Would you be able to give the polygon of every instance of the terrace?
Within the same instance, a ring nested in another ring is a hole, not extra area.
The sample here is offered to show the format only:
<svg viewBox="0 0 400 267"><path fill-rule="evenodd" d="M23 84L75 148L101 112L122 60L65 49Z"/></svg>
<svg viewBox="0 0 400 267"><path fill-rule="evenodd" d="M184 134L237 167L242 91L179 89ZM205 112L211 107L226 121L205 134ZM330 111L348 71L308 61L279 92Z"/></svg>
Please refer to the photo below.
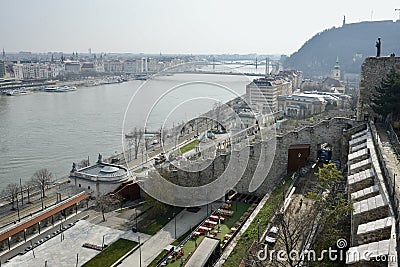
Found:
<svg viewBox="0 0 400 267"><path fill-rule="evenodd" d="M232 198L228 200L209 216L193 231L177 246L170 249L162 259L157 266L164 266L177 267L188 262L190 258L203 241L205 236L208 236L220 240L220 246L223 250L233 238L256 207L260 200L258 197L244 194L235 194Z"/></svg>

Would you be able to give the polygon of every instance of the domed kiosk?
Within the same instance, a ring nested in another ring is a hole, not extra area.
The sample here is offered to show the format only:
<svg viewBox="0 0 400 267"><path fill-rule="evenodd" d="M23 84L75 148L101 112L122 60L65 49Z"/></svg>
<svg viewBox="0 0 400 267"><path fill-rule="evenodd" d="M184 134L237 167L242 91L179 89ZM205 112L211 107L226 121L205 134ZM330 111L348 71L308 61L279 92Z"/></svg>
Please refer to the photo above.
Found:
<svg viewBox="0 0 400 267"><path fill-rule="evenodd" d="M74 162L69 177L72 183L76 186L80 188L84 188L86 191L91 192L93 196L97 196L105 194L112 192L118 188L121 184L129 180L128 170L124 167L117 165L103 162L101 154L99 154L99 158L95 165L89 166L78 170Z"/></svg>

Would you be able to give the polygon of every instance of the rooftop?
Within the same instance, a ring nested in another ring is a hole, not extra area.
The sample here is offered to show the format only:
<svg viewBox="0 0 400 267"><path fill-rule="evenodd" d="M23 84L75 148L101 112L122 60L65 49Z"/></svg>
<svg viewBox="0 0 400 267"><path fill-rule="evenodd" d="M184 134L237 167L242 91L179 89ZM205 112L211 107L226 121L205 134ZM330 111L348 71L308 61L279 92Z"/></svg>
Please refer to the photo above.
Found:
<svg viewBox="0 0 400 267"><path fill-rule="evenodd" d="M375 242L349 248L347 255L346 264L350 264L361 261L369 261L371 258L383 255L388 255L390 244L389 240L383 240L381 241Z"/></svg>
<svg viewBox="0 0 400 267"><path fill-rule="evenodd" d="M201 267L205 266L205 265L212 254L217 247L219 246L220 240L218 239L206 236L202 241L188 261L185 266L190 267Z"/></svg>
<svg viewBox="0 0 400 267"><path fill-rule="evenodd" d="M386 206L388 205L388 202L383 198L381 194L374 197L373 197L357 202L354 203L354 215L355 215L366 212L371 211L371 210Z"/></svg>
<svg viewBox="0 0 400 267"><path fill-rule="evenodd" d="M393 217L389 217L385 218L374 221L359 225L358 228L357 233L358 235L386 228L391 227L392 227L393 221Z"/></svg>
<svg viewBox="0 0 400 267"><path fill-rule="evenodd" d="M121 166L103 163L98 163L96 164L79 170L75 173L80 173L95 176L110 177L114 177L123 175L127 174L127 169Z"/></svg>

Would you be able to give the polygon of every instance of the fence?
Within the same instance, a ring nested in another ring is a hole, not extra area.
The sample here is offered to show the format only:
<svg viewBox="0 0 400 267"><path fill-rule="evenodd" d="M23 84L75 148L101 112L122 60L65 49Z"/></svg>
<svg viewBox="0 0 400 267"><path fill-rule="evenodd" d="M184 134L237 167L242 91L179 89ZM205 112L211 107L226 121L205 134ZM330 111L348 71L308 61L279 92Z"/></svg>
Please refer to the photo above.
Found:
<svg viewBox="0 0 400 267"><path fill-rule="evenodd" d="M386 124L387 133L390 140L390 142L397 155L398 159L400 156L400 144L399 139L396 133L393 128L391 123L386 123L385 126Z"/></svg>

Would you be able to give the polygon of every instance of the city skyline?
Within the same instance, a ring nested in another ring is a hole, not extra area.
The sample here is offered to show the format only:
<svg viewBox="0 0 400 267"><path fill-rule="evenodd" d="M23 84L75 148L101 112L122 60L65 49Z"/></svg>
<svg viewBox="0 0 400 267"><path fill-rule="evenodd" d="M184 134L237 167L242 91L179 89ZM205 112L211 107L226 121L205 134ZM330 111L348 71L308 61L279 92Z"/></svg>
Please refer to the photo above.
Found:
<svg viewBox="0 0 400 267"><path fill-rule="evenodd" d="M307 1L295 2L283 1L270 3L263 1L254 1L245 5L240 2L220 1L216 3L211 1L191 2L175 0L171 1L109 1L55 1L43 0L40 5L33 1L22 0L8 1L2 3L3 11L0 21L0 30L1 36L0 47L9 52L29 51L34 52L43 52L54 51L86 53L90 47L93 53L110 52L120 53L177 54L219 54L224 53L291 54L296 51L308 40L317 33L329 28L342 26L343 16L346 16L346 23L374 20L398 20L396 1L390 0L384 5L376 5L376 1L364 1L362 6L356 3L339 0L328 5L320 1Z"/></svg>

